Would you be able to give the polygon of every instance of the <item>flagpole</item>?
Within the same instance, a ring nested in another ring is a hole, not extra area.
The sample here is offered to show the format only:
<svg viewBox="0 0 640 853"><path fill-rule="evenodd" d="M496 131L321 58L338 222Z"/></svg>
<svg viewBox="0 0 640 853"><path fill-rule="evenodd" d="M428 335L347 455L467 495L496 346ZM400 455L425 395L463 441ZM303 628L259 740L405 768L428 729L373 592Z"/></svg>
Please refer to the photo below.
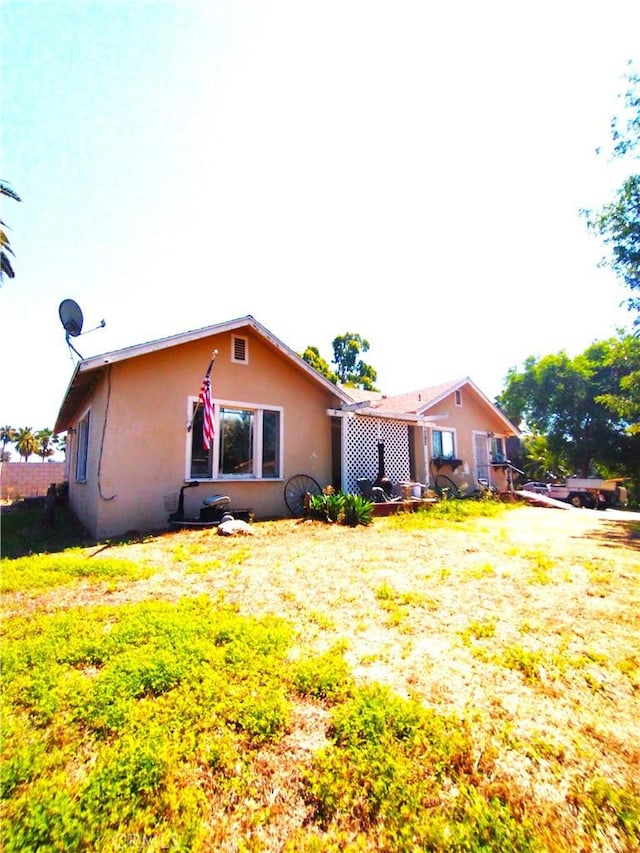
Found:
<svg viewBox="0 0 640 853"><path fill-rule="evenodd" d="M214 363L218 354L218 350L216 348L212 353L212 357L206 374L204 375L209 375L212 369Z"/></svg>
<svg viewBox="0 0 640 853"><path fill-rule="evenodd" d="M192 429L194 420L200 406L201 406L201 402L200 397L193 411L191 419L187 426L187 430L189 433ZM211 371L214 363L216 359L219 352L216 348L212 353L212 357L210 363L204 377L210 376Z"/></svg>

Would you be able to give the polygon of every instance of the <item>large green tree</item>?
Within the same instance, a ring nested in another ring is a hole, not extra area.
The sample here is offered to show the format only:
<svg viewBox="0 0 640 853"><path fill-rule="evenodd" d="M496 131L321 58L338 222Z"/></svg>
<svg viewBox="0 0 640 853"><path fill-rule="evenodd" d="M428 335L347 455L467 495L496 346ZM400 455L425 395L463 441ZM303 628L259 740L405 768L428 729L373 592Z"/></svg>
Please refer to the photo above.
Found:
<svg viewBox="0 0 640 853"><path fill-rule="evenodd" d="M600 236L609 251L602 263L610 267L632 292L628 302L629 310L635 313L634 325L640 327L640 176L632 166L631 173L618 189L613 200L596 211L583 211L590 229ZM637 160L640 152L640 74L630 65L626 78L628 87L622 96L623 106L620 116L614 117L611 123L612 145L611 154L613 158Z"/></svg>
<svg viewBox="0 0 640 853"><path fill-rule="evenodd" d="M16 276L9 256L14 256L6 230L7 227L4 221L0 220L0 285L5 275L12 279ZM17 194L6 181L0 179L0 197L6 197L18 202L22 201Z"/></svg>
<svg viewBox="0 0 640 853"><path fill-rule="evenodd" d="M336 372L341 383L369 390L375 390L375 384L377 377L377 370L360 359L360 353L368 351L370 346L368 341L356 333L347 332L343 335L337 336L332 343L334 355L333 362L336 367Z"/></svg>
<svg viewBox="0 0 640 853"><path fill-rule="evenodd" d="M308 346L302 355L303 360L334 384L338 383L338 376L331 368L327 361L321 355L317 347L313 346Z"/></svg>
<svg viewBox="0 0 640 853"><path fill-rule="evenodd" d="M321 354L316 346L308 346L302 356L305 361L329 380L335 384L339 382L346 385L372 391L376 390L377 371L360 358L360 353L369 351L369 342L357 333L348 332L343 335L337 336L332 343L334 357L332 363L335 367L334 371Z"/></svg>
<svg viewBox="0 0 640 853"><path fill-rule="evenodd" d="M539 358L529 356L521 369L511 368L507 374L505 386L497 401L514 423L522 425L526 433L546 438L545 452L556 469L586 477L597 469L603 474L629 477L636 484L640 482L640 432L633 430L633 416L638 414L637 403L633 409L628 392L628 385L640 369L640 340L636 336L619 333L618 337L594 343L578 356L571 358L564 351Z"/></svg>

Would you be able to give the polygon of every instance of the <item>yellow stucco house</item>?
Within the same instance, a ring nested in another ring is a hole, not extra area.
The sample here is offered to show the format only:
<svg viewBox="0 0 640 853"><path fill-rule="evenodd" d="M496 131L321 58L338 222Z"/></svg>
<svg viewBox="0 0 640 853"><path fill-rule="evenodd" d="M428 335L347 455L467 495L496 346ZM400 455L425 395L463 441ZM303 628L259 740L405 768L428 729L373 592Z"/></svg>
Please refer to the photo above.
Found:
<svg viewBox="0 0 640 853"><path fill-rule="evenodd" d="M59 411L54 432L67 432L67 474L71 507L88 531L98 540L131 532L166 528L182 485L198 481L199 487L184 492L185 515L195 516L207 495L228 494L233 507L251 508L256 518L275 518L291 514L285 496L285 483L300 473L321 485L357 493L359 478L376 479L382 457L386 474L393 482L435 484L436 477L448 477L464 492L482 477L501 491L507 487L506 439L519 432L469 379L392 398L333 385L255 319L244 317L82 360L76 366ZM204 450L200 388L213 353L217 353L211 374L214 434L209 450Z"/></svg>

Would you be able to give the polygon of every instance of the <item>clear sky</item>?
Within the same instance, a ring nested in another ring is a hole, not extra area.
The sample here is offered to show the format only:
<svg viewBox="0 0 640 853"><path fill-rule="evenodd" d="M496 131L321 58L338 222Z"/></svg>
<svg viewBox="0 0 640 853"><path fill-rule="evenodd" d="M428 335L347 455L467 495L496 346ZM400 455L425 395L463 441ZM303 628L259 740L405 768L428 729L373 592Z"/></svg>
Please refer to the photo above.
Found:
<svg viewBox="0 0 640 853"><path fill-rule="evenodd" d="M105 320L107 325L72 341L84 357L250 314L297 352L315 344L328 361L334 336L354 331L371 341L365 360L377 369L380 389L394 394L469 375L491 399L501 390L507 370L527 358L566 349L572 356L631 322L620 302L628 295L611 273L596 267L604 248L587 230L578 210L607 202L624 175L621 166L594 152L609 142L609 120L619 109L626 63L640 52L639 0L500 0L445 2L425 0L182 0L2 0L1 5L1 174L24 200L3 202L2 217L10 226L16 276L0 289L1 423L15 426L52 427L75 364L59 320L58 305L67 297L81 304L87 331Z"/></svg>

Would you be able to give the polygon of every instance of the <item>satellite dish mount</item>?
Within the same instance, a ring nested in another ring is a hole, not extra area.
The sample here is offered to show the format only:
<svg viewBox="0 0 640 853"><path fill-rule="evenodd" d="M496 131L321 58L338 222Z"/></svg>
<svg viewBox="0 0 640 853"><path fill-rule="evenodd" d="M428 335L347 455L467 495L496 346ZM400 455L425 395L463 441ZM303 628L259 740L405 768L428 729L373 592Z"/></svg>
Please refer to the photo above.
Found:
<svg viewBox="0 0 640 853"><path fill-rule="evenodd" d="M83 319L83 315L79 305L73 299L65 299L60 303L59 310L59 314L61 322L65 330L67 346L83 361L83 357L72 344L70 338L73 337L79 337L82 333ZM103 328L106 324L104 318L99 325L87 331L92 331L99 328Z"/></svg>

